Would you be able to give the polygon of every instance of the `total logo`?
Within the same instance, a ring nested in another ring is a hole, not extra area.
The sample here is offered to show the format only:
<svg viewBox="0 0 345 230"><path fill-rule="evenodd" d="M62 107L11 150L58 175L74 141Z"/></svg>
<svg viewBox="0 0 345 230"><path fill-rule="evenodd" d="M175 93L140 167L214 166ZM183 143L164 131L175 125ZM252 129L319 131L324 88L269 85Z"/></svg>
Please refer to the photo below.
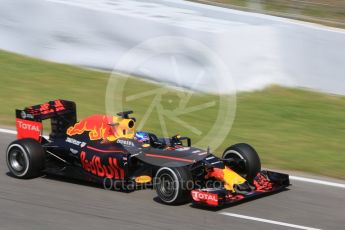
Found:
<svg viewBox="0 0 345 230"><path fill-rule="evenodd" d="M20 129L28 130L30 131L41 132L40 127L35 125L30 124L22 122L23 121L17 121L17 125L18 124Z"/></svg>
<svg viewBox="0 0 345 230"><path fill-rule="evenodd" d="M133 142L132 141L119 139L118 141L117 139L117 143L124 145L130 146L134 147L135 146Z"/></svg>
<svg viewBox="0 0 345 230"><path fill-rule="evenodd" d="M82 147L82 148L86 146L86 143L84 142L79 141L69 137L67 137L66 140L66 142L70 143L74 145L76 145Z"/></svg>
<svg viewBox="0 0 345 230"><path fill-rule="evenodd" d="M198 201L204 201L208 203L218 203L218 196L217 194L213 194L207 193L196 191L192 191L192 196L193 200Z"/></svg>

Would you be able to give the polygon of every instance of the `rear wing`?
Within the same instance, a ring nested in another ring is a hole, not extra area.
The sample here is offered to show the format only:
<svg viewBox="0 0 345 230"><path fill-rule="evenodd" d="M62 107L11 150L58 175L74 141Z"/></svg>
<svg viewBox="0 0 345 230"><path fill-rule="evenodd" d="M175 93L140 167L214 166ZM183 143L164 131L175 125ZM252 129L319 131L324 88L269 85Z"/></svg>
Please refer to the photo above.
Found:
<svg viewBox="0 0 345 230"><path fill-rule="evenodd" d="M16 111L16 117L17 139L32 138L41 141L42 137L43 130L43 126L42 121L44 120L51 119L51 129L50 138L54 138L58 136L65 135L67 128L75 124L77 119L76 112L76 104L71 101L63 100L57 99L59 100L50 101L43 104L28 107L22 110L18 109Z"/></svg>

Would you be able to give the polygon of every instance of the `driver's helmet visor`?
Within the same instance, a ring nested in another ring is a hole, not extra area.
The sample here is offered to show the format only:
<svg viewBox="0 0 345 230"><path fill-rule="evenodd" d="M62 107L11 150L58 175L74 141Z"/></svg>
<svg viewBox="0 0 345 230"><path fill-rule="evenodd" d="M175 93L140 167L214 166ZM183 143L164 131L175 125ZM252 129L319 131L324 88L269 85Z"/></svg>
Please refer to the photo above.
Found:
<svg viewBox="0 0 345 230"><path fill-rule="evenodd" d="M135 135L135 139L140 142L144 143L148 143L150 139L149 136L149 134L145 132L137 132Z"/></svg>

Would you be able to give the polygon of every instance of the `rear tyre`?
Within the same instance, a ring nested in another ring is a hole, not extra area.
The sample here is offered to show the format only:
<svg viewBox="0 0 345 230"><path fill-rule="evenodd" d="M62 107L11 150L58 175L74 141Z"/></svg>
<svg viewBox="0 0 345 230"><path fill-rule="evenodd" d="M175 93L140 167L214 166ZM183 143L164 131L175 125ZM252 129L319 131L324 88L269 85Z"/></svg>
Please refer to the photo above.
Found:
<svg viewBox="0 0 345 230"><path fill-rule="evenodd" d="M156 174L154 183L156 190L156 192L160 200L165 204L172 205L176 205L185 203L190 201L190 192L193 188L194 184L190 172L185 168L181 167L175 168L163 167L158 170Z"/></svg>
<svg viewBox="0 0 345 230"><path fill-rule="evenodd" d="M25 139L17 140L13 142L8 146L6 154L6 160L8 168L13 176L17 178L25 179L32 178L40 176L41 172L44 168L45 154L43 149L40 143L33 139L27 138L29 139Z"/></svg>
<svg viewBox="0 0 345 230"><path fill-rule="evenodd" d="M253 147L249 145L244 143L239 143L241 144L236 144L226 149L223 154L223 159L227 159L242 160L242 163L237 167L234 170L243 177L250 183L252 184L254 179L256 176L261 170L261 162L259 157L258 154Z"/></svg>

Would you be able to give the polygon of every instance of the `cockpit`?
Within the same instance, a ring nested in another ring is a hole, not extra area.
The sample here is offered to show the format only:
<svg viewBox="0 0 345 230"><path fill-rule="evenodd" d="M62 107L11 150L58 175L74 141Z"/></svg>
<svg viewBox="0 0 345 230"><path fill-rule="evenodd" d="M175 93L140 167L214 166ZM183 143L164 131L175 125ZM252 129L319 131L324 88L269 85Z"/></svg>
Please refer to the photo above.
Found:
<svg viewBox="0 0 345 230"><path fill-rule="evenodd" d="M147 132L139 131L141 132L136 132L134 139L135 139L139 142L149 145L151 147L161 149L174 149L188 145L186 146L190 147L191 146L191 142L190 138L184 137L182 137L178 135L176 135L170 138L158 138L155 134ZM187 141L187 144L182 142Z"/></svg>

